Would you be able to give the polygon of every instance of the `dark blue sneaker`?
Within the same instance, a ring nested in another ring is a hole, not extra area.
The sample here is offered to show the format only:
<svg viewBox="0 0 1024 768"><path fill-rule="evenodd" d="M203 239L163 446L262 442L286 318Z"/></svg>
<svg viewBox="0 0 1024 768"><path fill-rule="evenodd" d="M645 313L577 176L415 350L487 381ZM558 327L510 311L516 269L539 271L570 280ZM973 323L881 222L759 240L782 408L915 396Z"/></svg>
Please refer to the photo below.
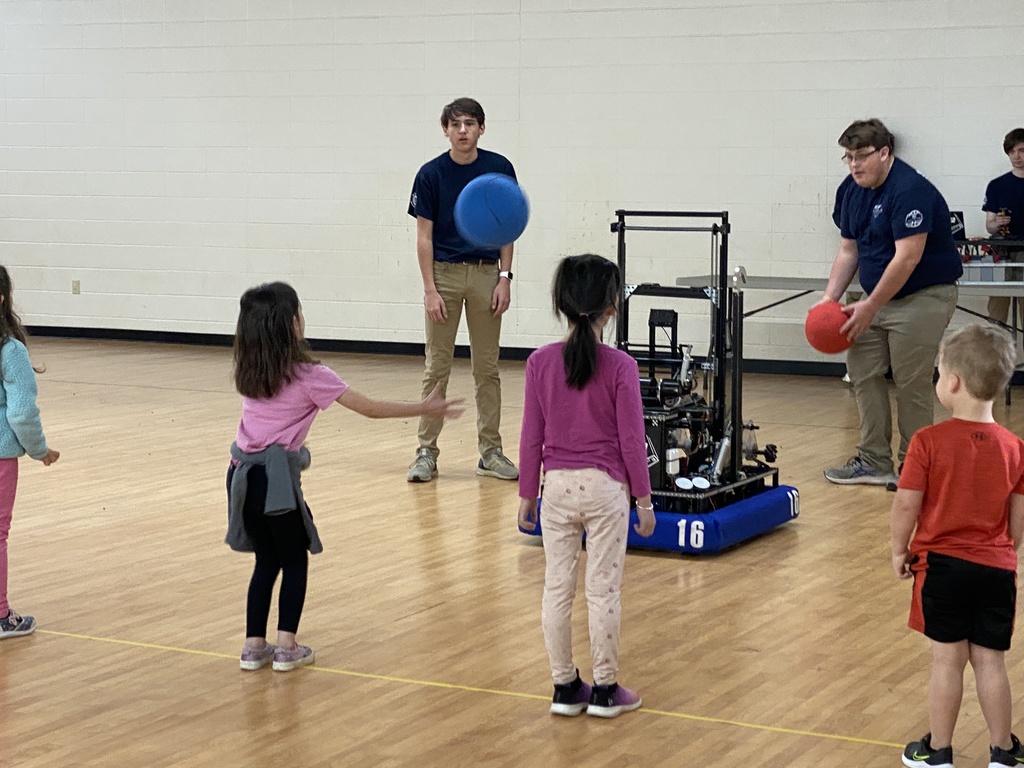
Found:
<svg viewBox="0 0 1024 768"><path fill-rule="evenodd" d="M568 684L555 685L550 712L554 714L566 716L577 716L587 709L591 696L591 686L582 681L577 670L576 680Z"/></svg>
<svg viewBox="0 0 1024 768"><path fill-rule="evenodd" d="M905 749L902 758L904 765L910 768L953 768L953 752L951 746L936 750L931 747L931 735L929 732L919 740L908 744Z"/></svg>
<svg viewBox="0 0 1024 768"><path fill-rule="evenodd" d="M1020 766L1024 765L1024 747L1015 735L1011 733L1011 737L1012 746L1010 750L1005 750L999 747L990 747L990 757L989 768L999 768L1003 766Z"/></svg>

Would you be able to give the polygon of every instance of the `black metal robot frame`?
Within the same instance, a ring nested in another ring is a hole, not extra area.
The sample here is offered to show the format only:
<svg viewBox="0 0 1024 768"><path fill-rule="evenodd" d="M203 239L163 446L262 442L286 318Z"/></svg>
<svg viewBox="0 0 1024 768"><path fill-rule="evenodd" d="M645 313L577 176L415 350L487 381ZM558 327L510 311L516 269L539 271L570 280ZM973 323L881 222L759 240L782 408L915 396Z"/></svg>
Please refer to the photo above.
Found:
<svg viewBox="0 0 1024 768"><path fill-rule="evenodd" d="M623 282L616 333L616 345L638 360L648 446L652 494L659 510L688 513L710 512L778 485L778 469L767 465L777 457L774 444L758 450L754 433L759 428L742 418L743 291L740 280L746 275L741 267L731 276L728 267L728 242L730 230L728 212L618 210L610 229L618 238L617 259ZM651 283L629 284L626 260L626 232L653 231L711 234L711 285L699 288ZM630 300L639 296L707 302L711 316L707 355L693 355L693 345L678 343L678 314L672 309L651 309L648 323L649 335L646 345L629 341ZM658 330L671 336L668 344L658 343ZM666 220L682 220L685 224L664 224ZM703 384L698 388L698 368Z"/></svg>

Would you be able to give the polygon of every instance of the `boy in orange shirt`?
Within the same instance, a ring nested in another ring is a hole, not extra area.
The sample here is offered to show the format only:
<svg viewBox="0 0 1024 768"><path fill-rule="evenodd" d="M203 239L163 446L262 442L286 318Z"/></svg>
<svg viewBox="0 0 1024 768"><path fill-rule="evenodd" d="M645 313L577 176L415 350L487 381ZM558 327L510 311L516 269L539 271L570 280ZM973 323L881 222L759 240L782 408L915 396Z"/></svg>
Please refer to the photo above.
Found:
<svg viewBox="0 0 1024 768"><path fill-rule="evenodd" d="M1024 529L1024 442L993 420L993 400L1005 387L1015 367L1015 346L1009 334L992 325L970 325L946 338L939 352L938 401L953 414L949 420L918 430L911 439L891 513L892 566L897 577L914 580L909 626L931 640L932 670L929 691L930 733L906 746L902 763L913 768L953 768L952 736L962 700L964 670L969 661L975 673L979 702L990 733L990 768L1024 763L1024 747L1011 730L1011 693L1003 656L1010 646L1015 610L1017 555Z"/></svg>

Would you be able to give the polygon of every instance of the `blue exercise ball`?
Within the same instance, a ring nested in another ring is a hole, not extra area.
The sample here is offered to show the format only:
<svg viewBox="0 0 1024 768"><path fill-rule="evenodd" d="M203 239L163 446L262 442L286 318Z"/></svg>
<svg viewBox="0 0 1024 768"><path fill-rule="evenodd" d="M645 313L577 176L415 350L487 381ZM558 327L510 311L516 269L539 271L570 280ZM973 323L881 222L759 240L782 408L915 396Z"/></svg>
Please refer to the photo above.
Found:
<svg viewBox="0 0 1024 768"><path fill-rule="evenodd" d="M518 239L526 227L529 217L529 204L525 194L515 179L505 174L488 173L471 180L458 196L454 209L456 227L462 237L475 246L486 248L499 248Z"/></svg>

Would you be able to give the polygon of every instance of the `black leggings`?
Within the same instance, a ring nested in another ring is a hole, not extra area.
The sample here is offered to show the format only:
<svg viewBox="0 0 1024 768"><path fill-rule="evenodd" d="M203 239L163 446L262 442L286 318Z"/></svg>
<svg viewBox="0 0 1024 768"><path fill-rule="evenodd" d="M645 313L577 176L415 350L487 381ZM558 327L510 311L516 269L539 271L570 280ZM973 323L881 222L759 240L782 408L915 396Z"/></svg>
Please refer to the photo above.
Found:
<svg viewBox="0 0 1024 768"><path fill-rule="evenodd" d="M308 555L309 541L301 515L297 509L280 515L265 515L264 508L267 486L265 470L260 466L251 466L247 475L247 491L244 503L243 516L245 530L254 543L255 564L248 591L246 637L265 637L274 588L278 573L282 572L279 605L278 632L297 632L307 589ZM229 470L227 480L229 489L234 469L233 465Z"/></svg>

